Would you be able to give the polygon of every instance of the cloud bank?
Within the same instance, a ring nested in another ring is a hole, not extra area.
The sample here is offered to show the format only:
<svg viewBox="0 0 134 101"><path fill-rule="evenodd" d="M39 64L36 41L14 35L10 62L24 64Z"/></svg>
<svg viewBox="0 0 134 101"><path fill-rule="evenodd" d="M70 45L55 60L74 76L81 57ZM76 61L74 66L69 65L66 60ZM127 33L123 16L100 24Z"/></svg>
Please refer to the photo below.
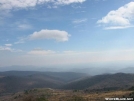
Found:
<svg viewBox="0 0 134 101"><path fill-rule="evenodd" d="M104 26L105 29L121 29L125 28L134 27L134 24L133 26L132 22L134 19L134 2L131 2L121 7L117 10L113 10L111 11L104 17L100 20L97 21L98 24L102 26Z"/></svg>
<svg viewBox="0 0 134 101"><path fill-rule="evenodd" d="M128 50L124 50L106 51L90 52L86 51L88 52L68 51L62 52L58 52L51 50L35 49L25 53L25 52L22 54L18 56L10 52L7 57L7 50L5 54L4 55L1 51L0 54L1 56L2 54L4 58L0 57L1 62L0 63L1 66L16 65L26 65L43 66L55 66L53 67L64 65L64 66L71 65L73 66L74 64L78 65L83 64L90 66L90 64L94 64L92 65L94 66L98 64L98 66L103 65L105 66L105 62L106 64L108 63L112 64L121 63L121 65L123 65L128 62L132 63L133 65L134 57L134 50L132 49ZM1 46L0 48L1 50Z"/></svg>

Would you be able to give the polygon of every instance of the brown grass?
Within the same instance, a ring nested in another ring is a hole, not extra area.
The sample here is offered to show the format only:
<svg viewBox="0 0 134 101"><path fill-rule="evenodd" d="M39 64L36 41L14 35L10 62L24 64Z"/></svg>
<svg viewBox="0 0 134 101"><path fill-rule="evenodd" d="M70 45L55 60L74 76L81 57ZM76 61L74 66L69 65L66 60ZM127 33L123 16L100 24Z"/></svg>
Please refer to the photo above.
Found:
<svg viewBox="0 0 134 101"><path fill-rule="evenodd" d="M27 93L23 92L20 92L13 95L0 97L0 101L105 101L105 98L109 98L113 97L122 98L124 96L130 95L130 93L134 92L132 91L117 91L101 92L94 92L96 93L88 92L89 93L82 91L77 91L75 92L71 90L61 90L45 89L35 89L31 90L28 90Z"/></svg>

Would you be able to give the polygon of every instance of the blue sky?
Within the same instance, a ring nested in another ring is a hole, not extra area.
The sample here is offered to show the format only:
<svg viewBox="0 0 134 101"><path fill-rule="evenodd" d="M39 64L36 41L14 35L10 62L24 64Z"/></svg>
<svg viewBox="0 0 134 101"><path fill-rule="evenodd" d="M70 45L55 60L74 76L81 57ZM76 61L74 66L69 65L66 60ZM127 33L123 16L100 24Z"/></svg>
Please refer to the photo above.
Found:
<svg viewBox="0 0 134 101"><path fill-rule="evenodd" d="M0 0L0 67L4 66L21 65L46 66L59 66L74 65L106 67L109 66L125 67L134 66L133 62L134 60L134 12L134 0Z"/></svg>

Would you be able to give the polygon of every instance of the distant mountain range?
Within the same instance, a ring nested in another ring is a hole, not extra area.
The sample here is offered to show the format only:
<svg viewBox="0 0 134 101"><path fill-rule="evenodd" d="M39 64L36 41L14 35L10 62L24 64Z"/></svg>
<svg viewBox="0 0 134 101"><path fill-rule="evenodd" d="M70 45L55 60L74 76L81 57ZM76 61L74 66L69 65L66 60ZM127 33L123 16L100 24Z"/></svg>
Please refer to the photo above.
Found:
<svg viewBox="0 0 134 101"><path fill-rule="evenodd" d="M85 78L81 80L75 81L67 84L61 87L61 88L66 89L75 89L80 90L85 89L91 91L96 91L97 89L97 91L101 90L101 91L105 90L103 91L112 90L123 89L127 89L132 86L134 86L134 74L133 74L117 73L115 74L108 74L98 75L90 77Z"/></svg>
<svg viewBox="0 0 134 101"><path fill-rule="evenodd" d="M80 90L95 91L99 91L99 90L103 91L112 90L123 89L127 89L133 86L134 86L134 74L117 73L115 74L106 74L91 76L83 73L67 72L45 72L27 71L8 71L6 72L0 72L0 95L6 93L12 93L25 90L27 89L40 88L47 88L66 89Z"/></svg>
<svg viewBox="0 0 134 101"><path fill-rule="evenodd" d="M117 69L119 68L106 67L108 68L102 68L93 67L89 68L75 68L70 71L74 71L73 72L85 73L93 76L94 75L106 74L111 73L109 74L120 73L134 73L134 67L123 68Z"/></svg>
<svg viewBox="0 0 134 101"><path fill-rule="evenodd" d="M43 67L27 66L10 66L6 67L0 67L0 71L2 72L7 71L15 71L13 70L18 71L29 71L33 70L32 71L51 72L70 72L85 73L93 76L94 75L104 74L109 73L134 73L134 67L121 68L119 69L120 68L110 67L104 68L100 67L102 68L94 67L79 67L75 68L77 67L71 68L69 68L65 67L67 68L55 67L56 68L48 67Z"/></svg>

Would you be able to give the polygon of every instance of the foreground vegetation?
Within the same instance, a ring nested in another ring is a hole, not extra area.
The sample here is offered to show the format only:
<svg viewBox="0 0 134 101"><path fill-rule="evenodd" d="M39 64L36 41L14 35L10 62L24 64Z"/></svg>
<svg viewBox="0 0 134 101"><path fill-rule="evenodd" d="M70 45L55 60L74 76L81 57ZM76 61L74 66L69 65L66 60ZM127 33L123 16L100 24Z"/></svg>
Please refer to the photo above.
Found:
<svg viewBox="0 0 134 101"><path fill-rule="evenodd" d="M17 92L19 93L3 96L0 97L0 101L105 101L105 98L134 98L134 91L132 90L116 91L100 92L86 92L83 90L58 90L42 88L43 89L38 89L26 90L22 92Z"/></svg>

